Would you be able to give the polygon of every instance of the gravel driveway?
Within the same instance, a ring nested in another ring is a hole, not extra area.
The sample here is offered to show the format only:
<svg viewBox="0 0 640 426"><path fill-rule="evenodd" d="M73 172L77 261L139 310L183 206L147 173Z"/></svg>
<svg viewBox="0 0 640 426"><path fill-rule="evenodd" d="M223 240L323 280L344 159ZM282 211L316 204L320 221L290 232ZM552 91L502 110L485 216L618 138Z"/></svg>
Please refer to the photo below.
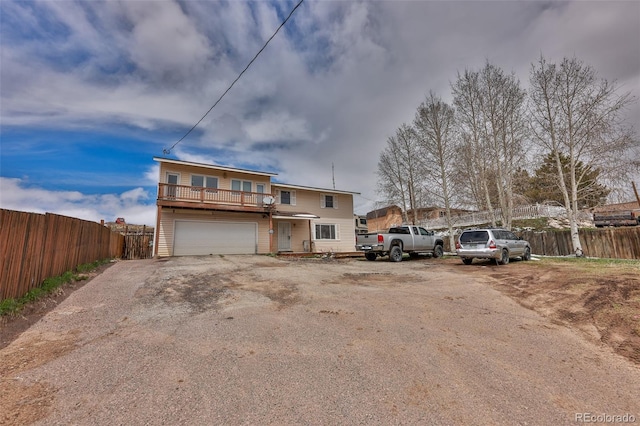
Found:
<svg viewBox="0 0 640 426"><path fill-rule="evenodd" d="M1 352L0 423L5 424L149 425L276 424L575 424L577 412L598 416L632 415L640 423L640 369L630 362L523 307L474 277L473 268L455 268L432 259L396 263L353 260L284 260L263 256L214 256L119 262L78 290Z"/></svg>

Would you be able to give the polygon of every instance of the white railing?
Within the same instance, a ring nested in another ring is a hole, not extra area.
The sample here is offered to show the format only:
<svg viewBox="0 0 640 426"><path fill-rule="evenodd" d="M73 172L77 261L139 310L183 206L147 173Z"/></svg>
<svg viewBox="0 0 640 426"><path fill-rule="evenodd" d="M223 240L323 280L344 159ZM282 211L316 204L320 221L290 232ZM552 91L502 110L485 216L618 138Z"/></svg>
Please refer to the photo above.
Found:
<svg viewBox="0 0 640 426"><path fill-rule="evenodd" d="M543 217L553 217L551 218L567 217L566 210L564 207L537 204L533 205L519 206L514 208L513 212L512 219L533 219ZM491 213L488 211L481 211L456 215L452 216L453 226L457 228L489 223L491 223ZM437 219L428 219L420 221L419 225L429 229L440 229L447 228L447 222L445 216ZM579 219L592 219L591 214L584 212L580 212ZM494 212L494 216L496 220L500 219L502 210L497 208Z"/></svg>

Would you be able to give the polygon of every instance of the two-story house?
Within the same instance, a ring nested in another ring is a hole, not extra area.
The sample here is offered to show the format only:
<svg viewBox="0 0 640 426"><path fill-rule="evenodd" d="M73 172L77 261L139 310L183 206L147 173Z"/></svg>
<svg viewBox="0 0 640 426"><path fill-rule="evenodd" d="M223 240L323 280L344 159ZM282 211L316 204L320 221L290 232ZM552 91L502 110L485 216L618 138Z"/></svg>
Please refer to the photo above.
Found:
<svg viewBox="0 0 640 426"><path fill-rule="evenodd" d="M247 254L285 252L354 252L353 196L356 192L317 188L277 183L271 180L278 174L154 157L159 164L159 180L157 204L157 217L154 253L158 257L169 256L223 254Z"/></svg>

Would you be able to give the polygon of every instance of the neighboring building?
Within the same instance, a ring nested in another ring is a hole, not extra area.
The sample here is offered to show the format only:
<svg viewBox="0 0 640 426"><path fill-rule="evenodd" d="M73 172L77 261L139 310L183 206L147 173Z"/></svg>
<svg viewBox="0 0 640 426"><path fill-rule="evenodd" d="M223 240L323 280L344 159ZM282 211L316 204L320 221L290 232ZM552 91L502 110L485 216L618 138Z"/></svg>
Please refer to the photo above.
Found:
<svg viewBox="0 0 640 426"><path fill-rule="evenodd" d="M613 211L640 211L640 202L636 201L631 201L631 202L612 204L601 206L594 207L588 210L594 213Z"/></svg>
<svg viewBox="0 0 640 426"><path fill-rule="evenodd" d="M392 227L400 225L403 223L402 209L396 205L392 205L366 213L367 226L369 232L376 232L386 230Z"/></svg>
<svg viewBox="0 0 640 426"><path fill-rule="evenodd" d="M275 183L270 180L277 174L153 157L160 164L157 206L157 221L154 254L158 256L225 254L248 254L278 252L345 252L354 251L353 195L359 193Z"/></svg>
<svg viewBox="0 0 640 426"><path fill-rule="evenodd" d="M401 207L394 205L368 212L366 216L369 232L375 232L390 229L388 228L408 223L419 225L426 221L442 218L446 216L446 209L439 207L434 207L420 208L416 209L415 222L413 210L409 210L406 214L407 221L405 221ZM456 215L468 213L468 210L455 209L451 209L452 215Z"/></svg>
<svg viewBox="0 0 640 426"><path fill-rule="evenodd" d="M358 234L366 234L368 231L367 221L366 216L362 215L354 215L355 233Z"/></svg>

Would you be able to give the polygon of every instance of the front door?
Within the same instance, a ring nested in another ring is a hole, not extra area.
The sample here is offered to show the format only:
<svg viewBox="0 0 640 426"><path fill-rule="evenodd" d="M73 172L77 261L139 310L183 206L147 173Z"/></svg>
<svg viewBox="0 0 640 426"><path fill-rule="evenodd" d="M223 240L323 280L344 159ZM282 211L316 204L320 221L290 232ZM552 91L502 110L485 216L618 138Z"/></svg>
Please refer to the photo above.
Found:
<svg viewBox="0 0 640 426"><path fill-rule="evenodd" d="M278 251L291 251L291 224L288 222L278 222Z"/></svg>

